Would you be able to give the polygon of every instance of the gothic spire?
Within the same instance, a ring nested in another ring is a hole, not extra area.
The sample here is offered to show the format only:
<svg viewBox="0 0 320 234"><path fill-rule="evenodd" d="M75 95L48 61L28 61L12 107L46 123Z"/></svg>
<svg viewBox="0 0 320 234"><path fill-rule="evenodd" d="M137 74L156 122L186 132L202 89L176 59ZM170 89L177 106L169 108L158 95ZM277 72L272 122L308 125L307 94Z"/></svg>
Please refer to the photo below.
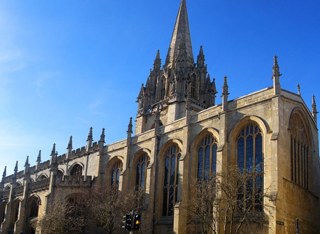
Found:
<svg viewBox="0 0 320 234"><path fill-rule="evenodd" d="M103 144L105 143L105 128L103 128L102 131L102 133L101 133L99 142Z"/></svg>
<svg viewBox="0 0 320 234"><path fill-rule="evenodd" d="M178 54L185 54L186 56L185 60L186 59L189 65L193 65L194 61L193 56L191 41L189 26L188 16L186 4L186 0L181 0L181 1L175 25L172 36L171 41L166 60L166 66L168 67L172 67L175 60Z"/></svg>

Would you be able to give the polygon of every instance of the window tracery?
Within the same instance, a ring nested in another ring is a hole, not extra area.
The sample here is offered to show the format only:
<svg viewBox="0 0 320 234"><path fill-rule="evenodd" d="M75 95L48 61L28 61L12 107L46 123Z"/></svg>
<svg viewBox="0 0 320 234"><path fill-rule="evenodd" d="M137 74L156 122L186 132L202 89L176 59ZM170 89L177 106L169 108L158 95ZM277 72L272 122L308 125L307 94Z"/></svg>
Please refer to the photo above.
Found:
<svg viewBox="0 0 320 234"><path fill-rule="evenodd" d="M217 147L217 140L210 135L206 135L202 140L198 149L198 157L197 172L197 176L198 180L207 180L211 177L215 175L216 171L216 167Z"/></svg>
<svg viewBox="0 0 320 234"><path fill-rule="evenodd" d="M291 117L289 127L290 131L291 157L291 181L303 187L304 188L308 189L308 180L309 182L308 173L309 164L308 160L310 151L310 144L309 144L305 125L304 125L300 115L298 113L294 113Z"/></svg>
<svg viewBox="0 0 320 234"><path fill-rule="evenodd" d="M263 183L264 179L263 174L264 167L263 158L263 143L262 134L260 128L254 123L250 123L242 129L240 133L237 138L237 163L238 169L244 177L246 182L239 188L238 195L238 199L240 203L243 202L243 206L247 207L251 207L255 210L262 211L263 197Z"/></svg>
<svg viewBox="0 0 320 234"><path fill-rule="evenodd" d="M179 177L179 161L181 156L180 149L175 145L173 145L166 151L164 159L164 174L163 197L163 204L162 215L165 216L172 216L173 214L174 205L177 201Z"/></svg>

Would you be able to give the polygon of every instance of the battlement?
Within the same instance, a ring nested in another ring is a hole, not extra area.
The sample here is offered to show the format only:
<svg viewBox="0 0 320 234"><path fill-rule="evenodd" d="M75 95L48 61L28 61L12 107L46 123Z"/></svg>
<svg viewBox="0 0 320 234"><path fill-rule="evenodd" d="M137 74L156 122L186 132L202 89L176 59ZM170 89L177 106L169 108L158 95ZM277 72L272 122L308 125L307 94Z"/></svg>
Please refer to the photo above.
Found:
<svg viewBox="0 0 320 234"><path fill-rule="evenodd" d="M85 177L83 176L64 176L63 180L57 180L56 182L56 186L59 187L91 187L93 179L92 176L87 176L85 181Z"/></svg>
<svg viewBox="0 0 320 234"><path fill-rule="evenodd" d="M41 190L45 190L49 188L50 180L51 179L48 178L44 179L30 183L29 186L29 190L32 192L36 192Z"/></svg>

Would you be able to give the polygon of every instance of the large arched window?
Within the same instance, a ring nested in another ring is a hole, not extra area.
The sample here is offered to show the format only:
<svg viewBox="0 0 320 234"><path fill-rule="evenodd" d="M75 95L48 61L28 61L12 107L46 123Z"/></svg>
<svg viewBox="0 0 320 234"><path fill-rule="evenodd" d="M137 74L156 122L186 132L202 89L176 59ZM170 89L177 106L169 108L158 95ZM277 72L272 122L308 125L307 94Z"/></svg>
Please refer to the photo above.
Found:
<svg viewBox="0 0 320 234"><path fill-rule="evenodd" d="M120 175L122 168L122 163L123 162L119 161L115 163L112 168L111 173L111 186L117 188L119 188L120 176Z"/></svg>
<svg viewBox="0 0 320 234"><path fill-rule="evenodd" d="M299 112L295 112L291 115L289 126L291 141L291 180L295 183L307 189L308 189L308 179L309 181L308 174L308 156L310 152L310 145L308 140L306 128L303 121L302 117Z"/></svg>
<svg viewBox="0 0 320 234"><path fill-rule="evenodd" d="M144 154L139 157L139 158L136 165L136 189L140 189L138 188L144 189L146 184L146 175L148 163L148 156L145 154Z"/></svg>
<svg viewBox="0 0 320 234"><path fill-rule="evenodd" d="M165 160L164 165L164 176L163 197L163 206L162 215L165 216L171 216L173 215L173 211L174 205L177 201L178 189L179 173L178 168L179 170L179 163L180 157L181 155L180 150L177 146L173 145L166 151L164 159Z"/></svg>
<svg viewBox="0 0 320 234"><path fill-rule="evenodd" d="M76 177L81 177L82 175L82 166L78 164L75 164L72 168L70 172L70 175Z"/></svg>
<svg viewBox="0 0 320 234"><path fill-rule="evenodd" d="M217 146L217 142L211 135L207 135L202 140L198 149L198 157L197 172L197 176L198 180L207 180L211 177L215 175L216 171L216 166Z"/></svg>
<svg viewBox="0 0 320 234"><path fill-rule="evenodd" d="M263 157L262 138L262 134L260 129L255 123L251 123L244 127L238 136L237 141L237 166L241 173L244 177L246 181L239 189L238 197L240 202L242 201L244 202L243 206L247 207L251 207L256 210L262 211L263 187Z"/></svg>

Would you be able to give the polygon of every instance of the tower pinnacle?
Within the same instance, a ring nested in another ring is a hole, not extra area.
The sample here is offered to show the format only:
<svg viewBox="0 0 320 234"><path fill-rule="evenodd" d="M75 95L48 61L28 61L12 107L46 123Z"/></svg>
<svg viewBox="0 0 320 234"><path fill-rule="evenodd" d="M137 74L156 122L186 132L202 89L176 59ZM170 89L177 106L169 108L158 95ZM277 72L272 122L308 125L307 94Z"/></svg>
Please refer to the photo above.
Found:
<svg viewBox="0 0 320 234"><path fill-rule="evenodd" d="M275 95L279 95L281 90L280 83L280 75L281 77L280 69L278 63L278 57L276 56L274 56L273 74L272 76L273 82L274 93Z"/></svg>
<svg viewBox="0 0 320 234"><path fill-rule="evenodd" d="M316 102L315 96L313 94L312 101L312 114L315 121L317 124L317 114L318 114Z"/></svg>

